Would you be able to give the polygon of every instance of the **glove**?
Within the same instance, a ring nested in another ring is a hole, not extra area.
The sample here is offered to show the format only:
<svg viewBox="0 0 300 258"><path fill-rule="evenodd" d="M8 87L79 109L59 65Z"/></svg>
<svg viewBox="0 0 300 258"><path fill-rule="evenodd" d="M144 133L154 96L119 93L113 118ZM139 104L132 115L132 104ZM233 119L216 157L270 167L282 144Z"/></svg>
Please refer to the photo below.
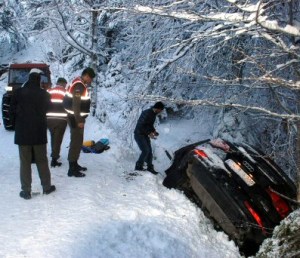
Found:
<svg viewBox="0 0 300 258"><path fill-rule="evenodd" d="M148 136L152 139L156 139L156 137L155 132L151 132Z"/></svg>

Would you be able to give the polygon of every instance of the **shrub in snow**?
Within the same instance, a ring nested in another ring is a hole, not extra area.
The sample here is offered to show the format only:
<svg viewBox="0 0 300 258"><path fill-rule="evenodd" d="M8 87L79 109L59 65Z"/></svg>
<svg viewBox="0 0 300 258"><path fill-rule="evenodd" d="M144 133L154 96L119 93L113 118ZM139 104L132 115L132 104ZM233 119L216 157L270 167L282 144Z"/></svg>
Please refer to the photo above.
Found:
<svg viewBox="0 0 300 258"><path fill-rule="evenodd" d="M269 258L278 257L293 258L300 257L300 235L299 231L300 225L300 208L294 212L290 214L287 218L282 221L280 225L276 227L271 238L265 240L256 256L258 258Z"/></svg>

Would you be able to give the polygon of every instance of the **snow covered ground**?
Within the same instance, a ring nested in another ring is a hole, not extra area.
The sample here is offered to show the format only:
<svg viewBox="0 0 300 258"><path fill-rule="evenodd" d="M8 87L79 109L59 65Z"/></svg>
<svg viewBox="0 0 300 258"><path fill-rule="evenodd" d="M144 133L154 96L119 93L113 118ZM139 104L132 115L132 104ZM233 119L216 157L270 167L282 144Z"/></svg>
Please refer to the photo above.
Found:
<svg viewBox="0 0 300 258"><path fill-rule="evenodd" d="M142 172L137 176L131 176L133 165L138 153L136 144L132 149L126 148L114 133L103 127L93 118L89 118L86 127L85 140L109 137L111 149L101 154L81 154L80 163L88 167L87 176L83 178L68 178L67 173L67 157L69 138L69 130L67 130L62 146L61 159L63 163L62 168L51 168L52 178L52 183L56 185L57 191L49 195L39 194L42 190L35 165L33 165L33 180L32 189L34 193L32 200L25 200L19 197L20 186L19 177L19 162L17 146L13 144L14 132L6 131L1 125L0 132L0 171L1 190L0 195L1 216L0 233L0 257L66 257L165 257L195 257L199 258L204 257L216 258L221 257L240 257L237 247L224 233L215 231L200 209L193 204L179 191L166 189L162 184L164 176L164 170L171 164L163 154L158 153L155 163L162 174L155 176L146 172ZM162 129L161 138L154 143L157 152L161 151L159 145L164 146L174 144L172 137L168 137L169 130ZM177 126L172 135L183 136L187 131L190 125L186 122Z"/></svg>

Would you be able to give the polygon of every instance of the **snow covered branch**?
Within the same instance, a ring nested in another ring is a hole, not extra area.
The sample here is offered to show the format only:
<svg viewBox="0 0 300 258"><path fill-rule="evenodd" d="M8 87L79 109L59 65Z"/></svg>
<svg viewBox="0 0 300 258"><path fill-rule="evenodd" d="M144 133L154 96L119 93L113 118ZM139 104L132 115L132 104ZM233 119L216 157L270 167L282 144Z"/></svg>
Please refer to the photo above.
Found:
<svg viewBox="0 0 300 258"><path fill-rule="evenodd" d="M242 12L244 13L248 13L248 19L254 22L254 21L262 27L268 30L273 31L280 32L289 35L296 36L300 36L300 31L299 27L294 26L288 24L284 26L280 26L277 20L270 20L268 16L264 15L263 14L268 3L264 3L260 0L255 4L251 4L247 1L243 4L239 4L240 1L236 0L226 0L227 2L232 4L236 7Z"/></svg>
<svg viewBox="0 0 300 258"><path fill-rule="evenodd" d="M133 97L133 98L141 100L152 101L152 102L157 101L163 101L166 103L171 103L179 105L194 106L210 106L220 108L234 108L239 110L242 112L263 113L271 117L292 120L300 120L300 115L294 114L282 114L263 108L264 107L247 106L239 104L229 103L220 103L210 100L203 99L201 100L190 100L176 99L159 96L148 95L142 96L138 95Z"/></svg>
<svg viewBox="0 0 300 258"><path fill-rule="evenodd" d="M232 0L227 0L228 3L232 4L240 10L240 12L231 13L218 11L216 10L210 13L204 14L198 13L194 13L183 11L170 11L164 7L152 7L140 5L136 5L133 9L127 8L101 8L101 9L133 12L147 14L156 15L179 19L193 21L191 22L210 21L220 21L232 24L233 25L249 27L257 24L266 29L271 31L275 31L294 36L300 36L300 31L298 27L288 24L283 27L279 25L278 21L274 20L270 20L268 16L263 15L263 10L264 5L259 1L255 4L250 4L246 2L244 5L238 3L238 1Z"/></svg>

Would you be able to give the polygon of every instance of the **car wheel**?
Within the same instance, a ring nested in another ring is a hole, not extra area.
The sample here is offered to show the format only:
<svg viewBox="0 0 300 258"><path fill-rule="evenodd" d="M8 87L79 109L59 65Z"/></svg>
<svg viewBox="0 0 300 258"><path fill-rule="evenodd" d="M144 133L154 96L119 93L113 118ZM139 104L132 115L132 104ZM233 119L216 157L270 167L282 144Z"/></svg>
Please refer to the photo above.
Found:
<svg viewBox="0 0 300 258"><path fill-rule="evenodd" d="M5 94L4 93L2 100L2 115L4 128L7 130L14 130L14 128L10 119L10 115L9 111L10 107L11 95Z"/></svg>

